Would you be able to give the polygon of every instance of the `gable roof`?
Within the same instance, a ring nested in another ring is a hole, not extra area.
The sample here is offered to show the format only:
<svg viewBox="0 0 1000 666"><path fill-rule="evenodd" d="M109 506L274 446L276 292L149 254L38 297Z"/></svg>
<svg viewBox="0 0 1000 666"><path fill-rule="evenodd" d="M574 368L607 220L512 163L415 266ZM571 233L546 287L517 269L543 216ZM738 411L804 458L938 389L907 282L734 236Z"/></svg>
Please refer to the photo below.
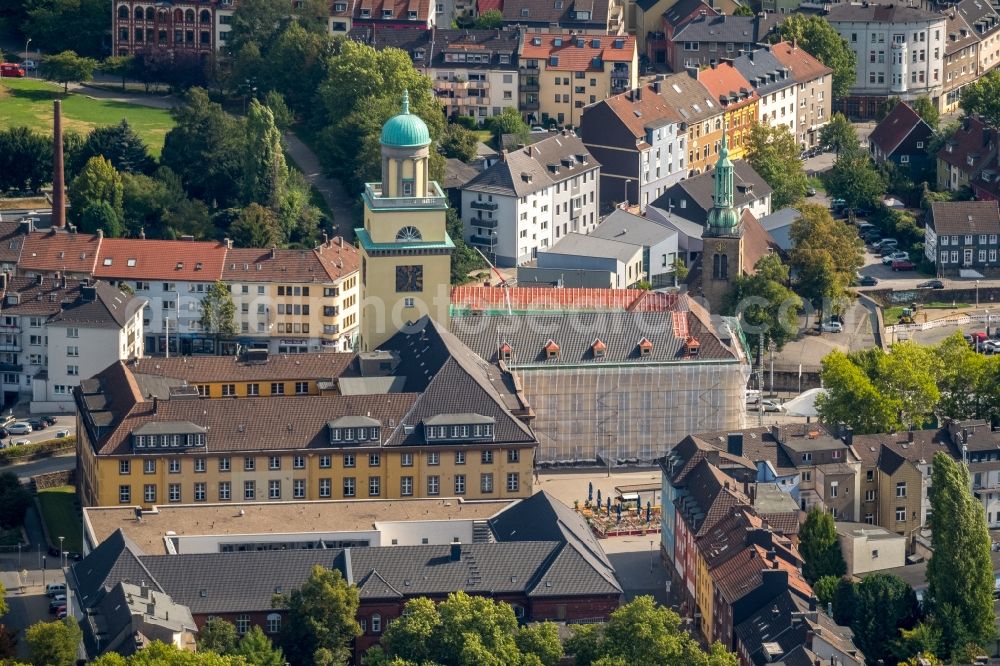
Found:
<svg viewBox="0 0 1000 666"><path fill-rule="evenodd" d="M559 33L526 33L523 39L520 54L521 59L536 59L544 62L544 69L552 71L604 71L604 62L631 62L635 56L636 48L636 36L594 35L570 35ZM595 58L602 64L595 65Z"/></svg>
<svg viewBox="0 0 1000 666"><path fill-rule="evenodd" d="M698 71L698 79L721 105L726 108L731 106L736 107L751 103L760 98L749 82L732 63L719 63Z"/></svg>
<svg viewBox="0 0 1000 666"><path fill-rule="evenodd" d="M650 84L643 84L641 88L612 96L597 103L608 107L621 124L637 139L645 139L647 130L681 122L682 118L677 110L658 94L657 88L662 88L662 81Z"/></svg>
<svg viewBox="0 0 1000 666"><path fill-rule="evenodd" d="M945 47L944 49L945 55L952 55L980 41L980 37L977 33L969 24L962 13L953 11L947 15Z"/></svg>
<svg viewBox="0 0 1000 666"><path fill-rule="evenodd" d="M24 238L24 234L19 221L9 220L0 220L0 263L16 263L19 259Z"/></svg>
<svg viewBox="0 0 1000 666"><path fill-rule="evenodd" d="M70 564L69 575L79 595L80 604L85 607L97 602L105 587L111 587L123 581L139 584L144 583L162 592L163 590L141 560L142 551L119 529L88 554L83 560Z"/></svg>
<svg viewBox="0 0 1000 666"><path fill-rule="evenodd" d="M663 17L669 24L675 28L679 27L681 23L685 21L697 12L704 11L706 16L717 16L718 12L712 7L702 0L679 0L663 13Z"/></svg>
<svg viewBox="0 0 1000 666"><path fill-rule="evenodd" d="M799 83L805 83L825 75L832 74L832 70L806 51L795 44L787 41L783 41L766 47L777 60L784 66L790 69L795 80Z"/></svg>
<svg viewBox="0 0 1000 666"><path fill-rule="evenodd" d="M679 181L666 190L653 204L664 211L670 209L670 201L685 196L690 200L687 205L688 210L694 204L700 211L702 220L694 220L704 224L704 217L713 205L715 178L715 170L711 170ZM738 209L744 208L752 202L772 194L772 189L762 177L744 160L738 159L733 162L734 185L733 204ZM690 217L693 211L689 210L684 214ZM678 210L679 206L675 204L673 210Z"/></svg>
<svg viewBox="0 0 1000 666"><path fill-rule="evenodd" d="M244 356L200 356L148 357L134 360L128 365L132 372L143 375L155 375L179 379L190 384L209 382L320 380L334 380L349 370L356 355L349 352L323 352L302 354L272 354L261 360L252 360Z"/></svg>
<svg viewBox="0 0 1000 666"><path fill-rule="evenodd" d="M580 138L570 131L554 134L523 148L502 153L500 160L466 184L462 189L475 192L521 197L570 179L582 173L599 168Z"/></svg>
<svg viewBox="0 0 1000 666"><path fill-rule="evenodd" d="M937 14L915 7L893 3L881 4L877 3L851 4L833 4L827 11L826 20L833 22L895 23L920 22L926 22L944 19L943 15Z"/></svg>
<svg viewBox="0 0 1000 666"><path fill-rule="evenodd" d="M683 121L690 124L718 116L723 115L723 110L707 87L694 76L686 72L682 72L664 77L660 90L660 95L666 103L677 110Z"/></svg>
<svg viewBox="0 0 1000 666"><path fill-rule="evenodd" d="M543 24L547 27L553 24L558 24L562 27L599 27L602 32L606 30L609 10L609 0L504 0L502 10L505 23L520 25L532 25ZM580 11L590 11L590 19L577 19L575 14Z"/></svg>
<svg viewBox="0 0 1000 666"><path fill-rule="evenodd" d="M52 317L49 322L88 328L101 328L120 329L126 326L148 301L135 295L127 294L103 281L97 281L93 287L82 287L78 298L72 302L64 305L59 313Z"/></svg>
<svg viewBox="0 0 1000 666"><path fill-rule="evenodd" d="M335 237L313 249L284 249L232 248L227 251L223 268L222 279L235 282L271 282L294 283L316 282L321 283L334 281L346 274L357 272L360 263L359 252L353 245L343 242L342 237Z"/></svg>
<svg viewBox="0 0 1000 666"><path fill-rule="evenodd" d="M734 58L731 64L751 85L759 95L764 95L790 87L797 83L792 75L791 70L782 63L767 49L759 48Z"/></svg>
<svg viewBox="0 0 1000 666"><path fill-rule="evenodd" d="M931 208L931 217L930 222L935 231L939 234L959 235L996 234L1000 233L1000 204L996 201L962 201L958 202L933 202Z"/></svg>
<svg viewBox="0 0 1000 666"><path fill-rule="evenodd" d="M962 0L955 6L971 27L982 37L989 36L1000 28L1000 16L989 1L983 0Z"/></svg>
<svg viewBox="0 0 1000 666"><path fill-rule="evenodd" d="M67 232L54 227L45 232L38 231L29 233L24 237L18 263L19 270L50 272L55 271L94 274L97 257L103 240L102 236Z"/></svg>
<svg viewBox="0 0 1000 666"><path fill-rule="evenodd" d="M576 257L581 256L599 258L611 258L623 263L627 263L636 257L637 253L642 253L642 247L637 245L613 239L576 232L569 232L550 247L538 253L538 266L544 268L550 264L543 255L568 255Z"/></svg>
<svg viewBox="0 0 1000 666"><path fill-rule="evenodd" d="M512 288L469 286L458 286L451 289L452 309L475 311L487 310L578 311L590 310L599 311L663 312L668 311L687 311L689 303L685 296L677 293L664 293L633 289L570 288L524 287L520 286Z"/></svg>
<svg viewBox="0 0 1000 666"><path fill-rule="evenodd" d="M967 173L973 177L997 155L997 131L989 127L979 117L965 117L955 132L945 142L937 154L938 159Z"/></svg>
<svg viewBox="0 0 1000 666"><path fill-rule="evenodd" d="M218 242L175 240L157 240L133 238L105 239L101 243L94 271L95 277L120 279L213 282L221 279L227 248L224 243Z"/></svg>
<svg viewBox="0 0 1000 666"><path fill-rule="evenodd" d="M617 207L611 214L604 218L596 228L591 232L591 236L647 247L653 246L673 236L678 235L676 231L646 218L633 214Z"/></svg>
<svg viewBox="0 0 1000 666"><path fill-rule="evenodd" d="M356 0L354 8L354 20L359 21L407 21L418 20L427 23L433 10L430 0ZM368 16L361 14L364 9L370 10ZM414 18L409 17L410 11L414 12ZM382 15L386 11L390 12L389 16Z"/></svg>

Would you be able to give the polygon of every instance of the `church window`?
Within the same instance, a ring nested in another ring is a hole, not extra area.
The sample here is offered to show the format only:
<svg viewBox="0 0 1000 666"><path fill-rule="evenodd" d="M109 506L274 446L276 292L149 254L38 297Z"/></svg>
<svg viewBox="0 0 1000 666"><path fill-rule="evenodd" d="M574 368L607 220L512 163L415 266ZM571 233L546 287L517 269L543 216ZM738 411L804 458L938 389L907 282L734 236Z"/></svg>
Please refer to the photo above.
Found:
<svg viewBox="0 0 1000 666"><path fill-rule="evenodd" d="M416 228L412 226L405 226L400 229L396 236L396 241L401 241L405 242L410 241L420 241L422 238L420 231Z"/></svg>
<svg viewBox="0 0 1000 666"><path fill-rule="evenodd" d="M722 280L728 280L728 255L722 254L714 254L713 273L713 279Z"/></svg>

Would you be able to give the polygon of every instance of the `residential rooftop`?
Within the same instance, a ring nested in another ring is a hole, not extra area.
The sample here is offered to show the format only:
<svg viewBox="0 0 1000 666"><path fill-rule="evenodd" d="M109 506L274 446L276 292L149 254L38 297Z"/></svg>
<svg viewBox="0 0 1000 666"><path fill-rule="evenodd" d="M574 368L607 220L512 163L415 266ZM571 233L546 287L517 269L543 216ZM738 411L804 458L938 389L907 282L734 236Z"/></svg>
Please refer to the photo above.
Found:
<svg viewBox="0 0 1000 666"><path fill-rule="evenodd" d="M332 380L339 377L349 370L355 355L349 352L330 352L326 353L280 354L253 356L199 356L151 357L133 360L128 366L134 374L158 376L182 380L190 384L229 382Z"/></svg>

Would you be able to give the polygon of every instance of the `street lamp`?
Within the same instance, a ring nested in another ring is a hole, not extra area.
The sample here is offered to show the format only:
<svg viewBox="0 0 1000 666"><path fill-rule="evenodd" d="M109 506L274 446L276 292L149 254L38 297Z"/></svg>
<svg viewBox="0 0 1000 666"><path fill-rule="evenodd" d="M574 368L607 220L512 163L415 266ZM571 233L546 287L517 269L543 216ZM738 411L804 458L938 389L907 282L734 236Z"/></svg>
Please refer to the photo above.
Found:
<svg viewBox="0 0 1000 666"><path fill-rule="evenodd" d="M624 199L625 209L629 208L628 207L628 189L631 182L632 182L632 178L627 178L625 181Z"/></svg>
<svg viewBox="0 0 1000 666"><path fill-rule="evenodd" d="M42 583L43 589L45 586L46 561L46 555L42 555L41 559L42 561Z"/></svg>
<svg viewBox="0 0 1000 666"><path fill-rule="evenodd" d="M65 567L65 552L63 546L64 540L64 536L59 536L58 539L59 539L60 547L61 566Z"/></svg>
<svg viewBox="0 0 1000 666"><path fill-rule="evenodd" d="M28 60L28 47L32 40L30 37L28 37L25 44L24 56L24 60Z"/></svg>
<svg viewBox="0 0 1000 666"><path fill-rule="evenodd" d="M655 541L650 539L650 573L653 573L654 567L654 551L653 549Z"/></svg>
<svg viewBox="0 0 1000 666"><path fill-rule="evenodd" d="M18 568L20 571L21 567L21 550L22 546L19 542L18 547Z"/></svg>
<svg viewBox="0 0 1000 666"><path fill-rule="evenodd" d="M975 283L976 285L975 300L977 309L979 306L979 290L980 280L977 279Z"/></svg>

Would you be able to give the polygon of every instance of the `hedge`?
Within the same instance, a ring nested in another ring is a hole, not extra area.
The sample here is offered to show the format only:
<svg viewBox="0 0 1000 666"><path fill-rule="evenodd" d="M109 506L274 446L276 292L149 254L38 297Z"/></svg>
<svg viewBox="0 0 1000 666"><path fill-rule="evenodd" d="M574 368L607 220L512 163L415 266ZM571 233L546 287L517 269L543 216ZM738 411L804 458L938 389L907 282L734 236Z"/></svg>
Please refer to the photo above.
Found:
<svg viewBox="0 0 1000 666"><path fill-rule="evenodd" d="M59 451L75 448L76 442L76 435L71 435L67 437L29 444L16 446L10 446L0 450L0 466L23 460L37 459L48 457Z"/></svg>

